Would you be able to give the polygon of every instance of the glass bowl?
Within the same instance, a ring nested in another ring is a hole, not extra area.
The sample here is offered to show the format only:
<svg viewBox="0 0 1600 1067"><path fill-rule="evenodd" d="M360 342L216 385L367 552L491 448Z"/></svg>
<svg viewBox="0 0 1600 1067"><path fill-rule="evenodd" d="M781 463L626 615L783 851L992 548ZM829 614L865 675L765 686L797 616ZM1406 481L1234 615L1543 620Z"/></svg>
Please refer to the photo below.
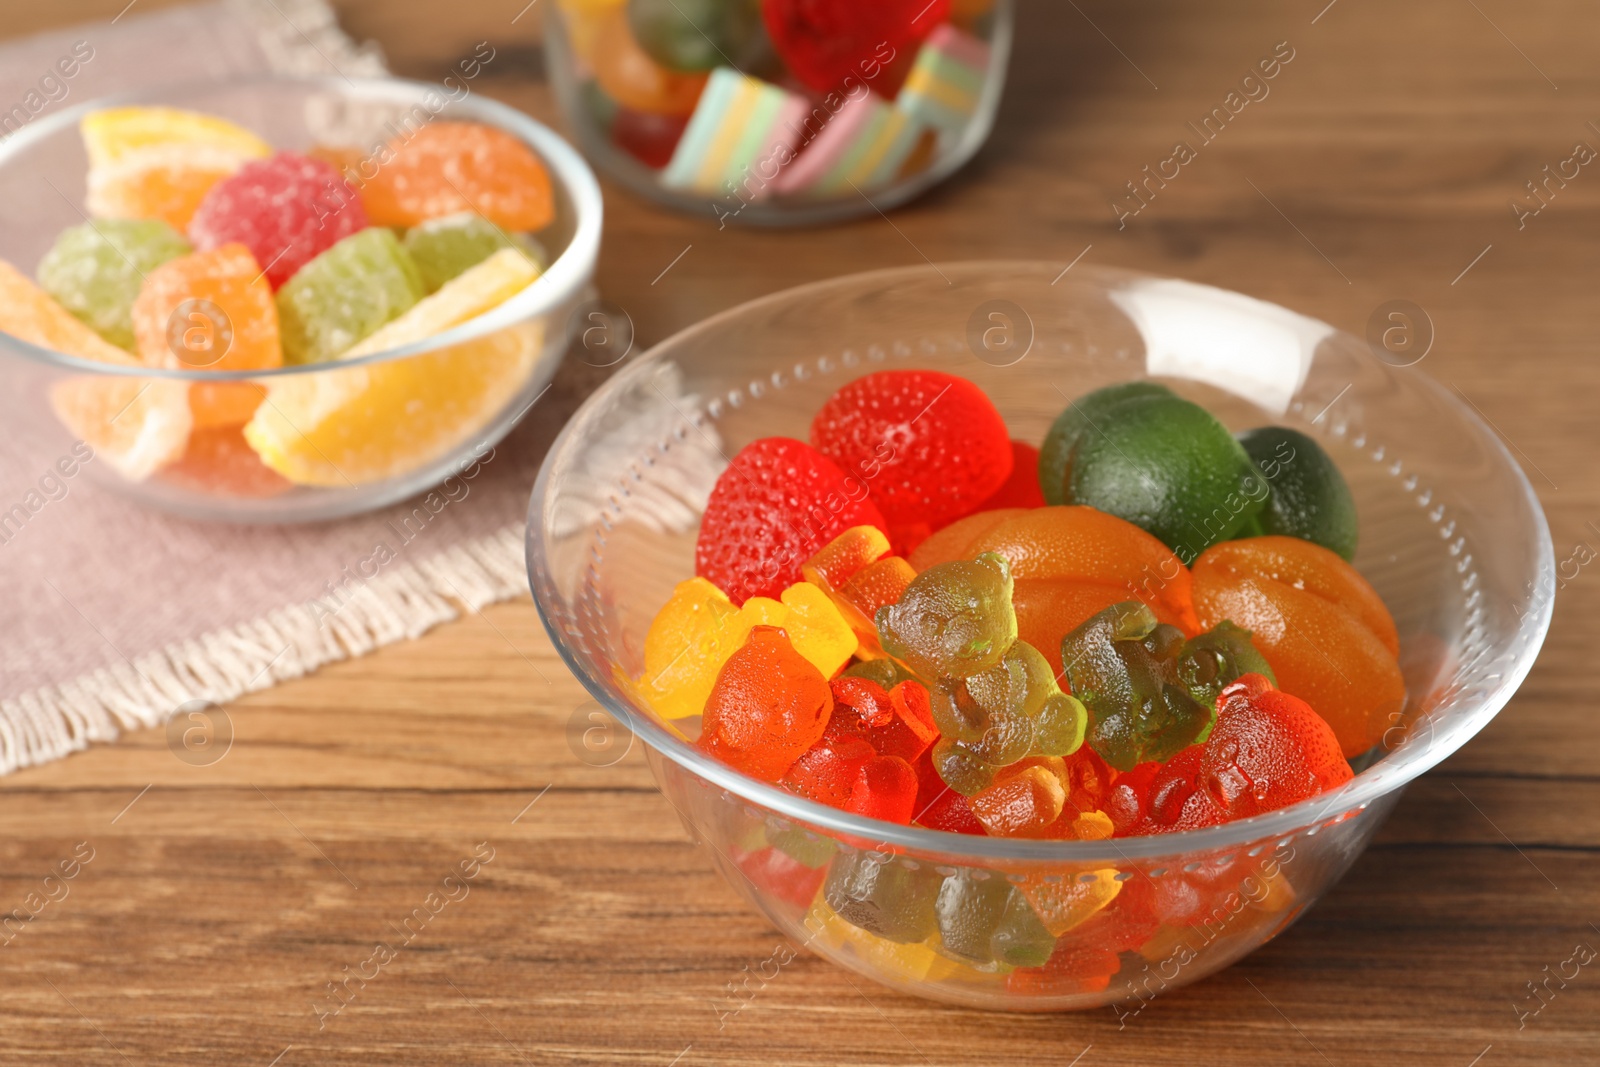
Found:
<svg viewBox="0 0 1600 1067"><path fill-rule="evenodd" d="M395 79L259 77L168 86L84 104L36 122L0 144L0 257L28 276L63 229L86 222L86 153L77 125L85 114L111 105L163 105L218 115L257 133L275 148L302 151L314 145L353 146L368 160L379 159L376 147L436 119L487 123L522 141L545 163L553 186L556 220L537 236L549 260L542 275L499 305L432 337L354 358L256 371L205 370L205 354L232 328L212 316L193 317L202 356L172 369L93 361L45 349L0 331L0 423L49 463L55 459L143 503L195 518L253 522L318 521L373 509L423 491L476 461L522 417L549 382L567 346L569 315L586 296L595 267L603 214L598 184L584 160L553 131L509 107L472 94L468 79L454 79L455 89ZM352 389L370 389L366 425L387 450L363 466L328 458L329 440L303 434L281 405L281 435L305 461L306 477L290 483L262 465L236 425L214 428L194 419L185 399L201 391L268 396L291 395L311 404ZM491 368L453 392L440 390L437 383L470 367ZM115 445L110 451L82 439L86 422Z"/></svg>
<svg viewBox="0 0 1600 1067"><path fill-rule="evenodd" d="M757 0L561 0L546 16L545 46L549 73L573 138L599 170L639 195L672 208L729 223L768 225L822 224L867 215L903 204L948 177L974 156L990 134L1002 95L1014 28L1013 0L951 0L948 17L920 42L880 41L852 65L801 81L779 56L765 28ZM653 8L661 37L687 50L694 72L667 70L639 43L635 31ZM748 31L736 48L718 26L733 23L742 11ZM913 22L940 17L929 3L915 5Z"/></svg>
<svg viewBox="0 0 1600 1067"><path fill-rule="evenodd" d="M1021 261L888 270L817 283L742 305L680 333L598 389L563 431L546 459L531 500L527 550L532 592L557 649L597 702L642 738L660 788L725 877L785 934L822 956L900 991L964 1005L1031 1012L1115 1005L1119 1015L1137 1012L1156 995L1225 967L1286 928L1351 866L1407 783L1465 744L1504 706L1530 669L1551 618L1554 566L1547 523L1525 476L1500 441L1464 404L1416 369L1394 366L1353 336L1278 306L1203 285L1114 270ZM1234 430L1273 421L1316 436L1342 468L1361 510L1361 545L1355 563L1381 594L1397 621L1408 700L1388 711L1383 743L1354 762L1358 774L1347 785L1295 806L1205 830L1095 842L1035 841L966 836L878 822L806 801L713 760L631 697L648 625L677 582L691 575L698 517L717 472L749 440L780 433L805 438L812 413L844 382L881 367L929 367L972 379L995 401L1017 439L1037 442L1069 399L1119 380L1157 379L1206 406ZM929 901L952 878L1048 904L1060 939L1054 968L977 966L927 932Z"/></svg>

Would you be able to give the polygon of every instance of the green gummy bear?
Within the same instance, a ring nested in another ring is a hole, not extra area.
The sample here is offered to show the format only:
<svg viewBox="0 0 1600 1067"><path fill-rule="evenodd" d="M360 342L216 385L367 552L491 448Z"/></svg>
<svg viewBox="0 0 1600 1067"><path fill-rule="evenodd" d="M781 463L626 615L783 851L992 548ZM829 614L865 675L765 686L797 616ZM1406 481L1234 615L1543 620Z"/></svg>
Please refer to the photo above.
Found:
<svg viewBox="0 0 1600 1067"><path fill-rule="evenodd" d="M886 691L890 691L901 682L911 680L913 676L893 660L885 658L858 661L843 672L843 676L863 678L875 682Z"/></svg>
<svg viewBox="0 0 1600 1067"><path fill-rule="evenodd" d="M1017 638L1017 621L1012 602L1013 584L1009 562L997 553L987 553L971 561L954 561L933 566L913 580L897 603L879 609L875 622L884 650L926 682L976 675L998 664Z"/></svg>
<svg viewBox="0 0 1600 1067"><path fill-rule="evenodd" d="M1214 704L1198 700L1179 677L1179 659L1185 643L1181 630L1158 622L1148 607L1134 600L1111 606L1093 616L1063 639L1062 653L1070 688L1088 709L1087 743L1113 768L1125 772L1146 761L1164 761L1207 734L1215 718Z"/></svg>
<svg viewBox="0 0 1600 1067"><path fill-rule="evenodd" d="M644 51L667 69L688 72L705 72L719 66L732 66L742 70L751 68L755 52L764 48L766 42L760 4L755 0L628 0L627 17L632 34Z"/></svg>
<svg viewBox="0 0 1600 1067"><path fill-rule="evenodd" d="M1214 707L1221 691L1245 674L1253 673L1263 675L1276 687L1277 680L1268 662L1251 642L1251 632L1225 620L1212 629L1185 642L1179 651L1177 659L1177 671L1179 679L1196 701ZM1195 743L1204 741L1209 734L1209 724Z"/></svg>
<svg viewBox="0 0 1600 1067"><path fill-rule="evenodd" d="M1308 435L1283 427L1262 427L1242 433L1238 440L1269 486L1269 494L1254 529L1241 529L1240 536L1267 535L1291 536L1307 540L1332 550L1347 561L1353 559L1358 542L1358 524L1354 500L1346 482L1332 458Z"/></svg>
<svg viewBox="0 0 1600 1067"><path fill-rule="evenodd" d="M415 264L425 290L430 293L502 249L518 248L543 269L548 263L547 253L540 243L525 234L510 234L475 212L464 212L423 222L407 231L402 245Z"/></svg>
<svg viewBox="0 0 1600 1067"><path fill-rule="evenodd" d="M285 362L292 364L320 363L333 359L416 304L424 294L418 270L391 229L371 226L341 240L305 264L278 291L276 299Z"/></svg>
<svg viewBox="0 0 1600 1067"><path fill-rule="evenodd" d="M1048 660L1030 644L1017 639L996 666L968 677L943 680L930 689L931 710L942 735L961 742L964 750L989 764L1001 767L1029 755L1068 755L1082 743L1087 716L1080 702L1061 691Z"/></svg>
<svg viewBox="0 0 1600 1067"><path fill-rule="evenodd" d="M934 904L942 881L941 876L927 866L919 865L914 868L892 856L873 851L858 851L836 855L823 886L824 901L844 920L861 929L898 943L922 942L933 933L935 926Z"/></svg>
<svg viewBox="0 0 1600 1067"><path fill-rule="evenodd" d="M1024 895L997 872L985 872L988 877L978 878L977 872L959 871L943 880L935 906L941 943L948 954L981 965L999 964L1026 967L1043 966L1053 951L1057 940L1043 925Z"/></svg>
<svg viewBox="0 0 1600 1067"><path fill-rule="evenodd" d="M37 276L42 289L107 341L130 351L136 347L130 311L147 274L162 264L192 251L190 243L176 229L159 220L102 219L65 229L38 265Z"/></svg>

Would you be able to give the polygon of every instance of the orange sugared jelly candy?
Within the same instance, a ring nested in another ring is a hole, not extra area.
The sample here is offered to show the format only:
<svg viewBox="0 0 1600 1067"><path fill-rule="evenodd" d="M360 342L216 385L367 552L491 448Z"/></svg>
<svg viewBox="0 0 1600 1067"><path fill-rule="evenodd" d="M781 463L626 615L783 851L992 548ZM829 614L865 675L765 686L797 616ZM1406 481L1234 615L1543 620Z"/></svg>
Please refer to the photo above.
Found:
<svg viewBox="0 0 1600 1067"><path fill-rule="evenodd" d="M1405 684L1397 663L1399 644L1395 624L1377 593L1355 569L1332 551L1298 538L1270 536L1224 542L1209 549L1196 560L1193 571L1195 608L1201 625L1208 629L1226 619L1251 631L1253 643L1272 667L1280 689L1305 701L1332 726L1345 756L1350 759L1375 745L1405 701Z"/></svg>
<svg viewBox="0 0 1600 1067"><path fill-rule="evenodd" d="M242 426L250 420L266 395L266 387L252 382L228 382L196 382L189 387L189 402L196 429Z"/></svg>
<svg viewBox="0 0 1600 1067"><path fill-rule="evenodd" d="M259 457L244 439L241 424L227 427L196 428L190 435L187 448L180 458L161 472L161 479L205 494L245 498L264 498L278 495L292 488L292 484L262 463Z"/></svg>
<svg viewBox="0 0 1600 1067"><path fill-rule="evenodd" d="M432 122L408 137L398 137L387 146L393 157L377 156L377 172L360 187L362 202L374 226L410 227L434 218L471 210L508 231L538 231L554 219L554 203L550 177L544 165L524 143L508 133L480 123Z"/></svg>
<svg viewBox="0 0 1600 1067"><path fill-rule="evenodd" d="M139 356L147 365L190 370L245 370L274 368L283 364L276 307L271 289L256 259L243 244L230 243L213 250L178 257L155 268L147 276L131 310Z"/></svg>
<svg viewBox="0 0 1600 1067"><path fill-rule="evenodd" d="M834 707L829 684L818 669L796 652L783 630L758 625L744 645L724 662L705 705L699 746L729 766L764 781L775 782L823 736Z"/></svg>

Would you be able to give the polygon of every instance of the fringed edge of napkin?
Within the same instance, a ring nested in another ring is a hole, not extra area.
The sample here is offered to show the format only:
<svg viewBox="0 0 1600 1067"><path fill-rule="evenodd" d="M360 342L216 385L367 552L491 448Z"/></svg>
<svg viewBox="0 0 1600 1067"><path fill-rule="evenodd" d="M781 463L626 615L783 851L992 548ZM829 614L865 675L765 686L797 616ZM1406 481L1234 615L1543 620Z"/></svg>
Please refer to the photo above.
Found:
<svg viewBox="0 0 1600 1067"><path fill-rule="evenodd" d="M0 703L0 774L56 760L96 742L112 742L122 730L161 726L179 712L228 701L303 675L329 663L362 656L380 647L423 634L438 625L527 591L522 525L515 524L483 538L460 544L415 563L396 567L358 585L352 581L332 595L278 609L263 618L186 640L64 683L44 687Z"/></svg>

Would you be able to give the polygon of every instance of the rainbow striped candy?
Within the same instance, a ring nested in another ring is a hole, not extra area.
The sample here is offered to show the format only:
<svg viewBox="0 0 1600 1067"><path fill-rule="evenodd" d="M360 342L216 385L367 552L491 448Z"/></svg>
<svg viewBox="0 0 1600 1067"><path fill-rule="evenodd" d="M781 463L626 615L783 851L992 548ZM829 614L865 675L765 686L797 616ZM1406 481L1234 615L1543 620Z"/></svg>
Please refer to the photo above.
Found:
<svg viewBox="0 0 1600 1067"><path fill-rule="evenodd" d="M858 190L865 192L891 184L896 179L925 128L903 109L894 107L873 93L866 92L846 100L806 145L796 161L784 170L776 184L777 192L815 196L849 195Z"/></svg>
<svg viewBox="0 0 1600 1067"><path fill-rule="evenodd" d="M897 106L922 123L956 135L963 130L976 112L990 62L991 50L988 44L948 24L937 27L925 42L897 99Z"/></svg>
<svg viewBox="0 0 1600 1067"><path fill-rule="evenodd" d="M761 199L773 192L772 183L794 156L807 106L802 97L724 66L712 72L683 135L660 179L665 186L679 190L721 196L737 191L744 199Z"/></svg>

